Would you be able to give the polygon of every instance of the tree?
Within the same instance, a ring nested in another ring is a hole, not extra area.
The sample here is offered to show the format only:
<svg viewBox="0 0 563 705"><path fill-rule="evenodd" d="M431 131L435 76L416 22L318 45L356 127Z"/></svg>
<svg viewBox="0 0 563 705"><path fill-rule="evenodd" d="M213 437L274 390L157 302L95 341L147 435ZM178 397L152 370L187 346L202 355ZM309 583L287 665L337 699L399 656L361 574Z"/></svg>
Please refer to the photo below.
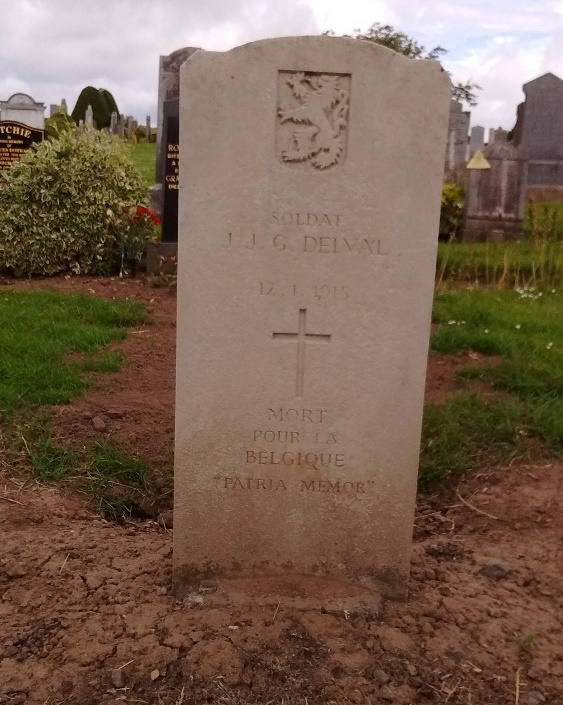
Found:
<svg viewBox="0 0 563 705"><path fill-rule="evenodd" d="M442 47L438 46L429 51L417 41L404 33L397 30L390 24L373 23L366 31L355 29L351 35L342 35L349 37L373 42L389 48L412 59L436 59L448 52ZM478 103L475 91L480 90L480 86L471 81L467 81L463 83L452 83L452 99L465 102L470 106L474 106ZM324 33L329 36L335 36L334 31L330 30Z"/></svg>
<svg viewBox="0 0 563 705"><path fill-rule="evenodd" d="M91 86L87 86L81 91L71 115L76 124L85 119L85 115L88 105L91 105L93 112L94 120L98 129L108 128L111 123L111 112L118 112L116 103L111 93L103 88L98 89Z"/></svg>

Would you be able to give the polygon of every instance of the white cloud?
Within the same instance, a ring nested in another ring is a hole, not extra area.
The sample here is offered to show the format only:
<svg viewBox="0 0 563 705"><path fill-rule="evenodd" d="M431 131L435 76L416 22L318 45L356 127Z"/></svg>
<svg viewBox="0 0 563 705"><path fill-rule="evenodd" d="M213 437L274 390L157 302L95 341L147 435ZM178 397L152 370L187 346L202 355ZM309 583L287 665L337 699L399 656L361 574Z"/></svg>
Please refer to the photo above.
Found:
<svg viewBox="0 0 563 705"><path fill-rule="evenodd" d="M320 33L329 28L342 35L356 28L366 29L374 22L390 23L431 49L438 44L449 50L442 62L456 80L471 79L482 86L479 107L473 110L472 124L512 126L523 83L549 70L563 78L563 2L539 0L533 3L522 0L428 0L416 4L411 0L294 0L113 0L109 2L88 3L71 0L18 0L16 12L3 12L0 27L0 99L5 99L15 91L24 91L47 104L65 97L71 109L81 88L88 84L106 87L113 93L121 110L143 120L148 112L155 120L159 54L167 54L183 46L199 46L212 50L226 50L238 44L271 36Z"/></svg>

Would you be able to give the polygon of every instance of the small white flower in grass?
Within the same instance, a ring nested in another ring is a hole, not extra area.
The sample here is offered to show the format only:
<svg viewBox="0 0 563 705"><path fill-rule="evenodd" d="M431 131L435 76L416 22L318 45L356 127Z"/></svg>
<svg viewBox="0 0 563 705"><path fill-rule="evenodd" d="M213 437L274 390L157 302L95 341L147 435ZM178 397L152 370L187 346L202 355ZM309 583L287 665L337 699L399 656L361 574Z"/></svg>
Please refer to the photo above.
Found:
<svg viewBox="0 0 563 705"><path fill-rule="evenodd" d="M539 292L538 294L538 298L539 297L543 296L543 292Z"/></svg>
<svg viewBox="0 0 563 705"><path fill-rule="evenodd" d="M552 289L551 292L552 293L556 293L556 289Z"/></svg>
<svg viewBox="0 0 563 705"><path fill-rule="evenodd" d="M515 327L516 329L520 329L521 328L521 324L516 324Z"/></svg>
<svg viewBox="0 0 563 705"><path fill-rule="evenodd" d="M549 342L546 346L546 350L547 348L548 350L552 348L553 344L553 342Z"/></svg>
<svg viewBox="0 0 563 705"><path fill-rule="evenodd" d="M489 333L489 329L485 329L484 332L484 333L488 334Z"/></svg>
<svg viewBox="0 0 563 705"><path fill-rule="evenodd" d="M454 320L449 320L448 323L448 325L455 325L456 323L456 321Z"/></svg>

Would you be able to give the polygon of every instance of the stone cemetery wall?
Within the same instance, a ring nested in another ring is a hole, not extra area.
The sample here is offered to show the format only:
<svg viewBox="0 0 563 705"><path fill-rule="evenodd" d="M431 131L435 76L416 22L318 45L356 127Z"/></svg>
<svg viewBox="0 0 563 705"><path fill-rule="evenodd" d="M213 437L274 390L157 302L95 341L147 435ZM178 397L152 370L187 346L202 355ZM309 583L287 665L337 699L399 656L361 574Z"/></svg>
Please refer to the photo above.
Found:
<svg viewBox="0 0 563 705"><path fill-rule="evenodd" d="M191 157L181 161L174 536L174 577L178 591L203 579L273 576L272 591L303 575L323 586L354 582L396 597L405 595L409 566L423 401L450 90L449 80L436 61L413 61L375 44L344 38L312 37L265 40L222 53L197 52L181 68L180 153Z"/></svg>

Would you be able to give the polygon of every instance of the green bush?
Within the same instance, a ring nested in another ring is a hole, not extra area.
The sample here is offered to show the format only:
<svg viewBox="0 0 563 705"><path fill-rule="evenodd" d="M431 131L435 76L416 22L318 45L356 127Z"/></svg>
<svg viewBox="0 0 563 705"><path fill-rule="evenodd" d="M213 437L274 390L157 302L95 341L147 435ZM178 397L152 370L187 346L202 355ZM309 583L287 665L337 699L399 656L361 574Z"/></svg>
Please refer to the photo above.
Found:
<svg viewBox="0 0 563 705"><path fill-rule="evenodd" d="M105 100L108 109L111 117L111 113L114 112L119 115L118 107L114 98L111 92L106 89L102 88L101 87L100 91Z"/></svg>
<svg viewBox="0 0 563 705"><path fill-rule="evenodd" d="M48 139L58 139L64 133L72 131L76 128L74 121L65 113L59 112L45 120L45 128Z"/></svg>
<svg viewBox="0 0 563 705"><path fill-rule="evenodd" d="M97 129L101 129L109 127L111 120L111 110L104 93L104 89L98 89L92 86L87 86L81 91L71 115L72 118L78 125L80 120L85 120L85 115L89 104L92 108L94 121Z"/></svg>
<svg viewBox="0 0 563 705"><path fill-rule="evenodd" d="M454 184L450 183L444 183L442 189L440 221L440 229L439 233L441 241L450 241L456 238L458 231L461 226L463 219L463 214L464 202L462 190Z"/></svg>
<svg viewBox="0 0 563 705"><path fill-rule="evenodd" d="M139 172L129 157L129 151L117 137L101 132L87 130L78 136L72 133L62 134L59 139L46 141L27 153L4 173L0 193L0 270L15 275L50 275L61 272L86 273L107 273L118 265L131 228L131 215L146 198L146 190Z"/></svg>

